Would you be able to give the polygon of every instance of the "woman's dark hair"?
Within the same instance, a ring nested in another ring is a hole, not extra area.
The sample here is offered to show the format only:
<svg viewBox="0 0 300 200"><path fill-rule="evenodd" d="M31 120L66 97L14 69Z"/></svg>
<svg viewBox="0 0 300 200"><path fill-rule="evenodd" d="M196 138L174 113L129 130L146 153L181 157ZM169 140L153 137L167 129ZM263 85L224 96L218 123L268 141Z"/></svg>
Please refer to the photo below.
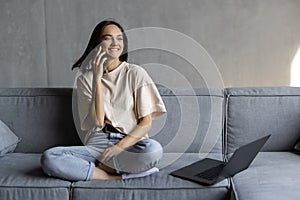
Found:
<svg viewBox="0 0 300 200"><path fill-rule="evenodd" d="M116 22L111 20L107 21L106 20L101 22L94 28L91 37L87 46L83 54L75 63L72 67L72 71L75 68L80 67L82 63L89 54L96 46L100 44L100 37L102 32L106 26L111 25L115 25L120 29L123 34L123 38L124 46L123 51L120 57L119 56L120 61L127 61L128 55L128 40L123 28L122 27L119 23Z"/></svg>

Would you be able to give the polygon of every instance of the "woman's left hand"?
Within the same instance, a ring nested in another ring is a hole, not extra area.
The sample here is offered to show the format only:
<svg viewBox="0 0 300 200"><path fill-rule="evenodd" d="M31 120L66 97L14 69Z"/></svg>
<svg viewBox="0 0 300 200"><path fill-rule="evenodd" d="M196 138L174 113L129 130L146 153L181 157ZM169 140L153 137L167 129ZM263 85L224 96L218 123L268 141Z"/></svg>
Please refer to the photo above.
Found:
<svg viewBox="0 0 300 200"><path fill-rule="evenodd" d="M116 145L113 146L108 148L103 152L102 157L100 161L100 162L105 163L109 161L116 155L123 151L124 150Z"/></svg>

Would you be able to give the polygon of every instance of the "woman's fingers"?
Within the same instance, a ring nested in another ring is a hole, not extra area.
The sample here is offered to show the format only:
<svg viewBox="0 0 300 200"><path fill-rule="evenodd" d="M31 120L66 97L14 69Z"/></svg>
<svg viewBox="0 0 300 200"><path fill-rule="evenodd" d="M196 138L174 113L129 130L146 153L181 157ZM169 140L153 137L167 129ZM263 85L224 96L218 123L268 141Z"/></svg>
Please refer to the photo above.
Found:
<svg viewBox="0 0 300 200"><path fill-rule="evenodd" d="M94 65L99 66L100 62L102 57L104 56L105 52L100 53L102 54L98 54L98 52L94 59Z"/></svg>
<svg viewBox="0 0 300 200"><path fill-rule="evenodd" d="M100 47L95 51L97 51L96 55L97 57L100 53L102 49L102 46L98 46Z"/></svg>
<svg viewBox="0 0 300 200"><path fill-rule="evenodd" d="M115 145L113 146L108 148L103 152L101 162L104 163L105 163L111 160L111 159L122 151L124 150L119 147Z"/></svg>
<svg viewBox="0 0 300 200"><path fill-rule="evenodd" d="M96 50L96 53L93 60L93 64L97 66L98 66L101 58L105 53L104 50L102 53L102 47L100 44L99 48L94 49Z"/></svg>
<svg viewBox="0 0 300 200"><path fill-rule="evenodd" d="M104 67L104 63L107 59L107 57L104 57L101 61L100 66L103 66ZM103 68L103 69L104 69L105 68Z"/></svg>
<svg viewBox="0 0 300 200"><path fill-rule="evenodd" d="M100 46L96 53L94 58L93 60L93 64L94 74L96 74L100 75L101 78L104 70L103 66L104 64L104 63L107 59L106 57L102 57L107 53L104 51L103 52L101 47L102 46Z"/></svg>

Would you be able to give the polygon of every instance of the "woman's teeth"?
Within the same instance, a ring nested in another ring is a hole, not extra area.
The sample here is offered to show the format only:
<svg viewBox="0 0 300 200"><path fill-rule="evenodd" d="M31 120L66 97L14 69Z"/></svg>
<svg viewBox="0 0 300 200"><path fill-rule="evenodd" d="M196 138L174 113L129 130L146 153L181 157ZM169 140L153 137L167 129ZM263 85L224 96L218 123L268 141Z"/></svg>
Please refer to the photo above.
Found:
<svg viewBox="0 0 300 200"><path fill-rule="evenodd" d="M109 51L119 51L119 49L117 48L110 48Z"/></svg>

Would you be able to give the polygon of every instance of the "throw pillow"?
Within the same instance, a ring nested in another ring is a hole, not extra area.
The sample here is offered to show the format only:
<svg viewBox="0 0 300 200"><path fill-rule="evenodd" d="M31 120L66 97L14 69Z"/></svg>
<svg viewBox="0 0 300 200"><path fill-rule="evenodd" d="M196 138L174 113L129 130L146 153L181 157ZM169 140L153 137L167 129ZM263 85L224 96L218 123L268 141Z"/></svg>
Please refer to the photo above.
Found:
<svg viewBox="0 0 300 200"><path fill-rule="evenodd" d="M300 154L300 137L295 145L293 150L297 153Z"/></svg>
<svg viewBox="0 0 300 200"><path fill-rule="evenodd" d="M4 123L4 122L0 120L0 139L1 137L0 144L0 157L5 155L6 154L14 151L17 146L17 145L20 141L20 137L19 139Z"/></svg>

